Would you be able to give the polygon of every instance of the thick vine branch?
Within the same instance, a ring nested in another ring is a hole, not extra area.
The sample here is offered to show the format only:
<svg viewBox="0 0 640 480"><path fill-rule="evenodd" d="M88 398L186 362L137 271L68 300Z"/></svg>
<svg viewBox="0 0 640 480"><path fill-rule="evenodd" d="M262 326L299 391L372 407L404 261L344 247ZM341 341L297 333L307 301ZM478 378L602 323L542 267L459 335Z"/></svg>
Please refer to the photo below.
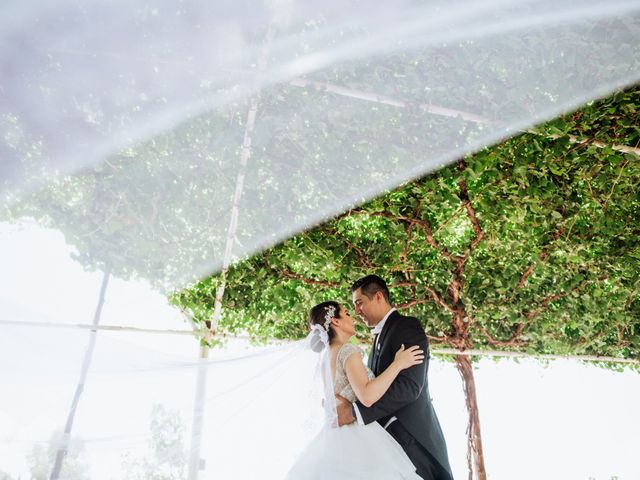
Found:
<svg viewBox="0 0 640 480"><path fill-rule="evenodd" d="M397 310L405 310L414 306L426 303L429 303L433 300L429 299L420 299L418 300L412 300L408 302L401 304L396 305ZM437 336L426 335L429 341L447 344L451 342L450 337L446 335L435 337Z"/></svg>
<svg viewBox="0 0 640 480"><path fill-rule="evenodd" d="M361 265L366 269L372 269L373 265L364 252L364 251L348 239L339 233L337 229L331 229L330 233L338 237L342 240L344 244L355 252L359 260Z"/></svg>
<svg viewBox="0 0 640 480"><path fill-rule="evenodd" d="M471 222L475 236L464 255L457 255L451 258L454 262L454 269L451 280L447 289L451 302L449 309L452 315L452 326L455 333L455 337L452 341L457 347L463 350L471 346L468 330L471 322L466 307L462 301L462 294L464 282L464 276L465 264L477 246L482 240L484 236L481 226L470 200L466 181L463 179L458 182L461 205L465 210ZM462 159L457 166L460 171L464 171L467 167L466 162Z"/></svg>
<svg viewBox="0 0 640 480"><path fill-rule="evenodd" d="M434 300L428 298L426 299L415 299L405 303L396 305L396 309L402 310L410 308L416 305L424 304L426 303L430 303Z"/></svg>
<svg viewBox="0 0 640 480"><path fill-rule="evenodd" d="M584 178L587 184L590 194L591 198L602 208L603 208L603 204L602 203L597 197L594 193L592 187L591 182L589 177L585 175Z"/></svg>
<svg viewBox="0 0 640 480"><path fill-rule="evenodd" d="M444 298L433 289L425 286L424 289L430 294L430 298L418 299L410 300L410 301L396 306L397 308L402 309L409 308L416 305L432 302L442 307L450 313L453 313L453 309L444 299ZM408 287L413 288L417 287L417 284L412 282L397 282L389 286L392 287Z"/></svg>
<svg viewBox="0 0 640 480"><path fill-rule="evenodd" d="M540 252L539 259L543 261L548 257L550 248L555 241L563 235L565 231L564 226L555 232L550 241ZM533 272L535 264L531 264L527 269L522 275L519 280L515 288L516 290L523 287L526 282L528 278Z"/></svg>
<svg viewBox="0 0 640 480"><path fill-rule="evenodd" d="M518 289L523 287L526 282L528 278L533 272L534 268L534 264L531 264L527 269L522 275L519 280L518 283L515 288ZM541 252L540 257L541 260L545 258L544 253L545 252Z"/></svg>
<svg viewBox="0 0 640 480"><path fill-rule="evenodd" d="M475 237L467 251L461 260L463 264L466 262L471 254L484 237L484 234L469 197L467 184L465 180L460 180L459 185L460 191L459 196L470 220L475 234ZM464 160L459 163L459 169L463 171L466 167L466 163Z"/></svg>
<svg viewBox="0 0 640 480"><path fill-rule="evenodd" d="M425 287L425 290L430 294L432 298L435 303L441 306L451 313L454 313L454 309L445 301L441 295L440 295L434 290L428 287Z"/></svg>
<svg viewBox="0 0 640 480"><path fill-rule="evenodd" d="M484 327L479 328L491 346L516 346L526 344L526 342L519 340L519 337L527 325L537 316L543 312L548 308L549 304L566 296L572 292L582 287L586 284L586 280L584 280L570 290L563 292L549 295L543 299L535 310L524 312L523 314L526 320L518 324L510 339L506 341L496 339L492 337Z"/></svg>
<svg viewBox="0 0 640 480"><path fill-rule="evenodd" d="M540 302L540 306L536 309L532 311L526 312L525 311L524 315L527 320L531 320L547 309L550 303L561 298L565 297L570 291L568 292L564 292L550 295L545 298ZM571 291L577 289L579 287L575 287Z"/></svg>
<svg viewBox="0 0 640 480"><path fill-rule="evenodd" d="M344 286L340 283L313 279L305 277L302 275L294 273L287 269L285 269L280 272L285 276L300 281L308 285L318 285L330 287L339 287Z"/></svg>
<svg viewBox="0 0 640 480"><path fill-rule="evenodd" d="M427 242L437 251L449 259L453 259L453 256L446 248L439 245L434 238L429 222L426 221L419 218L412 218L401 215L395 215L386 211L374 212L370 212L360 209L354 209L349 211L349 213L359 214L378 217L386 218L394 221L407 223L411 225L414 224L421 226L424 230Z"/></svg>
<svg viewBox="0 0 640 480"><path fill-rule="evenodd" d="M416 219L407 219L415 224L419 225L423 228L427 242L437 251L449 259L453 259L453 255L443 246L439 245L434 238L429 222L420 219L414 218Z"/></svg>
<svg viewBox="0 0 640 480"><path fill-rule="evenodd" d="M390 285L389 286L393 288L394 287L404 287L415 288L417 285L417 283L410 281L406 281L404 282L397 282Z"/></svg>
<svg viewBox="0 0 640 480"><path fill-rule="evenodd" d="M480 330L490 345L500 347L519 346L524 345L528 342L519 340L518 338L524 328L525 324L521 322L516 328L510 339L506 341L495 339L484 327L480 327Z"/></svg>
<svg viewBox="0 0 640 480"><path fill-rule="evenodd" d="M620 179L623 174L624 168L628 165L629 161L628 159L621 167L619 173L612 186L609 194L605 200L603 205L602 207L604 211L606 211L608 203L611 198Z"/></svg>
<svg viewBox="0 0 640 480"><path fill-rule="evenodd" d="M414 223L405 224L406 238L400 258L404 266L403 273L408 282L411 279L408 262L409 248L412 240ZM422 199L419 199L416 207L414 210L413 217L416 218L418 217L421 209L422 203Z"/></svg>

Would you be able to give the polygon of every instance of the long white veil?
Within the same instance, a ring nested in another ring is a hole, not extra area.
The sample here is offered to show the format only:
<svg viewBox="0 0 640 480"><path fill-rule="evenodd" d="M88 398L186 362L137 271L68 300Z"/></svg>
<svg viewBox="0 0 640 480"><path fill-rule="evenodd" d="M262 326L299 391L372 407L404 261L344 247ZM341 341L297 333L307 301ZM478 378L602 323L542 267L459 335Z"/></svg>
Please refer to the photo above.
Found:
<svg viewBox="0 0 640 480"><path fill-rule="evenodd" d="M67 452L57 479L69 479L196 478L189 475L189 459L197 439L199 446L195 474L202 478L227 478L252 479L260 471L268 478L283 478L308 440L324 425L322 390L314 373L318 357L301 343L261 348L251 348L243 352L238 342L232 342L232 352L214 351L205 364L204 376L198 378L203 366L196 358L156 350L157 339L146 336L146 348L140 334L99 332L91 368L75 411L73 428L66 444ZM87 332L46 328L28 330L21 326L4 326L0 340L4 393L0 403L0 472L8 479L26 478L50 478L60 448L73 394L77 387L79 365L87 339ZM196 440L192 426L195 416L199 418ZM196 387L205 384L204 392ZM193 409L200 402L201 410Z"/></svg>
<svg viewBox="0 0 640 480"><path fill-rule="evenodd" d="M557 0L404 1L394 2L279 0L224 2L167 1L121 2L59 0L51 2L7 2L0 18L0 123L3 133L0 139L0 192L11 217L31 214L63 232L86 266L111 267L116 275L140 275L162 288L172 288L222 267L231 236L232 258L250 254L398 184L431 171L470 152L640 79L640 7L637 1Z"/></svg>
<svg viewBox="0 0 640 480"><path fill-rule="evenodd" d="M318 354L318 362L315 375L322 394L322 404L324 411L324 425L330 428L338 428L337 407L334 389L334 380L331 368L331 355L329 339L327 332L321 325L314 325L305 340L308 348Z"/></svg>

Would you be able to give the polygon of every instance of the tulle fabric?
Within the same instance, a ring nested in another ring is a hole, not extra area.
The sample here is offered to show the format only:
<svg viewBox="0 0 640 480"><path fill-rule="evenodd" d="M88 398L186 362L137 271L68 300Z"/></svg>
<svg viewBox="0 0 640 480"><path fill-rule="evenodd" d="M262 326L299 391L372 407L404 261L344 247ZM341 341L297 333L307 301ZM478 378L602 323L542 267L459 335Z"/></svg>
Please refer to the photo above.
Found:
<svg viewBox="0 0 640 480"><path fill-rule="evenodd" d="M0 18L0 156L0 201L59 230L77 248L86 269L111 265L113 275L143 277L165 291L179 288L222 268L227 261L253 254L399 185L600 96L640 81L640 2L630 0L494 0L417 1L261 0L207 2L159 0L139 2L83 0L26 1L5 0Z"/></svg>
<svg viewBox="0 0 640 480"><path fill-rule="evenodd" d="M368 425L360 425L356 423L337 428L324 427L304 450L286 476L287 480L380 480L411 479L420 480L413 465L401 447L376 421Z"/></svg>
<svg viewBox="0 0 640 480"><path fill-rule="evenodd" d="M318 363L316 368L315 377L319 385L322 385L322 402L325 418L325 425L336 428L338 424L337 412L335 395L333 389L333 381L330 362L331 357L329 348L328 337L325 330L318 328L314 328L307 337L300 345L306 347L315 352L319 353Z"/></svg>

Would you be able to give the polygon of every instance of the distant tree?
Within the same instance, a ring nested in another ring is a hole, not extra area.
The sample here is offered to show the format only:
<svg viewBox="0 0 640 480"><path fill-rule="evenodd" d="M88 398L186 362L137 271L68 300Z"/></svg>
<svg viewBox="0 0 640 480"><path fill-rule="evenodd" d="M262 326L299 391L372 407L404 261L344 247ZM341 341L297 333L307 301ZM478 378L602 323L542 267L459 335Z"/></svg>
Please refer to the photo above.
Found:
<svg viewBox="0 0 640 480"><path fill-rule="evenodd" d="M56 431L51 437L49 441L46 445L39 443L34 445L27 458L31 476L31 480L49 480L62 435L62 431ZM68 450L63 463L61 471L60 478L66 480L89 480L88 464L83 457L84 449L84 442L78 438L71 438Z"/></svg>
<svg viewBox="0 0 640 480"><path fill-rule="evenodd" d="M186 478L186 472L187 460L184 443L185 426L178 413L168 410L160 404L156 404L152 407L150 426L151 438L149 444L150 454L141 458L133 458L127 454L124 460L125 479L130 480L182 480Z"/></svg>

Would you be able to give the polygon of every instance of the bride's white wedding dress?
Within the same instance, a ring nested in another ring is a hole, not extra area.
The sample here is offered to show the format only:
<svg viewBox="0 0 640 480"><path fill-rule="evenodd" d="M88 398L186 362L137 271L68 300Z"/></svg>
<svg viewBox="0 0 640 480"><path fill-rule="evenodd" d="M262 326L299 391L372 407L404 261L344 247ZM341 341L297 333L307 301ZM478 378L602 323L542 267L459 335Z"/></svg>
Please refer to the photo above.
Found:
<svg viewBox="0 0 640 480"><path fill-rule="evenodd" d="M415 468L399 444L376 421L366 426L355 423L336 428L325 426L303 451L295 464L286 476L287 480L351 480L355 479L378 480L390 480L401 479L422 480L415 472ZM353 403L357 399L347 377L344 366L348 357L353 354L361 355L360 348L350 344L344 344L337 354L334 391ZM373 373L367 368L369 379L374 378Z"/></svg>

